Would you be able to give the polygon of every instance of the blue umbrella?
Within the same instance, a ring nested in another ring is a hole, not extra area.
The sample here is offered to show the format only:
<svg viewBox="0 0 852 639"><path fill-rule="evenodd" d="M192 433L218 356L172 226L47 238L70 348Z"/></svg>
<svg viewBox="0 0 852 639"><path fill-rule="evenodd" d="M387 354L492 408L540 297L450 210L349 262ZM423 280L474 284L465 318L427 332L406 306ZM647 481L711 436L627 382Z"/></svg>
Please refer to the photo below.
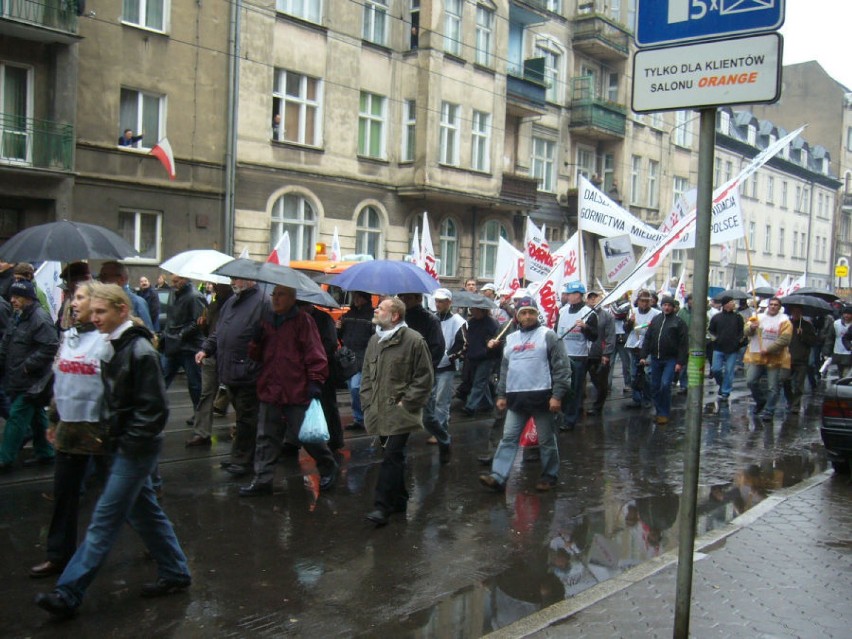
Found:
<svg viewBox="0 0 852 639"><path fill-rule="evenodd" d="M334 278L331 283L345 290L352 291L361 291L381 295L394 295L404 293L432 293L441 285L422 269L409 262L385 260L374 260L359 263L352 266Z"/></svg>

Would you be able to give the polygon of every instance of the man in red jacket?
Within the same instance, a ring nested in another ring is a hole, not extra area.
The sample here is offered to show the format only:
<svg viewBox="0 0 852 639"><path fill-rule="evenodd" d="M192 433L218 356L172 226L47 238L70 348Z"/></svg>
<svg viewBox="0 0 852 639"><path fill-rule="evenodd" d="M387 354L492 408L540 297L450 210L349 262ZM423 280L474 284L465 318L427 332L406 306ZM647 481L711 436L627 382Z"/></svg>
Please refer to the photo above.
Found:
<svg viewBox="0 0 852 639"><path fill-rule="evenodd" d="M323 383L329 375L328 361L314 320L306 313L301 313L296 306L296 289L277 285L272 292L272 312L261 318L249 347L249 356L260 363L260 371L257 383L257 394L260 404L254 466L255 477L250 484L240 488L239 494L244 497L271 494L275 467L280 454L286 427L292 439L297 439L310 401L321 397ZM338 465L326 443L318 444L303 444L304 448L314 459L320 475L320 490L330 490L337 479Z"/></svg>

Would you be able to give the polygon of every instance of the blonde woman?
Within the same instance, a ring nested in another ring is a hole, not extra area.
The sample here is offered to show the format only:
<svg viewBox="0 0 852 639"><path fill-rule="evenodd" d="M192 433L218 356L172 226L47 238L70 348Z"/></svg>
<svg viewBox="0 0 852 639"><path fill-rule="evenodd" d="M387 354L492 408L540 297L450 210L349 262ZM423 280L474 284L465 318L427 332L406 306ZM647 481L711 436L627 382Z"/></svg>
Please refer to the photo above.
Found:
<svg viewBox="0 0 852 639"><path fill-rule="evenodd" d="M47 540L47 560L30 568L30 578L41 578L61 573L77 548L78 511L80 490L93 455L103 458L107 451L107 430L101 419L104 386L101 377L101 361L106 356L108 345L91 321L90 301L94 283L86 282L77 286L71 304L74 323L63 335L58 355L54 364L54 399L51 414L56 426L49 429L48 438L53 442L56 452L54 479L54 507Z"/></svg>

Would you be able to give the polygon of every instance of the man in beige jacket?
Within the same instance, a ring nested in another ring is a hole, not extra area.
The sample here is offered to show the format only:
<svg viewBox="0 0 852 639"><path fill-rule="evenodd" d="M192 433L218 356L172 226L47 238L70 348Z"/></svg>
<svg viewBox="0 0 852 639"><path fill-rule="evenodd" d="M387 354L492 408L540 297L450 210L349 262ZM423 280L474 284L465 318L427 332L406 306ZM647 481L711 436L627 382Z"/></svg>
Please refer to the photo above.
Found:
<svg viewBox="0 0 852 639"><path fill-rule="evenodd" d="M772 419L780 394L782 376L790 374L791 360L788 346L792 338L792 325L786 315L781 312L781 302L776 296L769 300L767 310L763 315L751 317L746 323L745 334L750 340L743 360L747 367L747 383L755 402L754 413L765 419ZM760 380L765 374L769 391L765 393L760 384Z"/></svg>

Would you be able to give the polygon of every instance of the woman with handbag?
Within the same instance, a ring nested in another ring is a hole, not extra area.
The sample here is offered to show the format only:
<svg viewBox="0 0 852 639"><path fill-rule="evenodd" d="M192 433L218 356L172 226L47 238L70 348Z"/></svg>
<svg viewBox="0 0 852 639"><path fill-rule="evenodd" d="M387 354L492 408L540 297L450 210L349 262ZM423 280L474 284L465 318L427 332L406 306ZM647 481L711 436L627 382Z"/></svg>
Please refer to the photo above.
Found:
<svg viewBox="0 0 852 639"><path fill-rule="evenodd" d="M78 508L81 489L90 464L94 458L104 459L107 453L107 428L100 420L104 388L101 376L101 361L108 356L109 345L91 322L90 299L93 282L78 285L72 302L75 324L64 333L54 367L54 397L50 412L52 425L47 436L53 441L56 451L54 478L54 508L47 539L47 560L30 568L30 578L40 578L60 574L77 549Z"/></svg>

